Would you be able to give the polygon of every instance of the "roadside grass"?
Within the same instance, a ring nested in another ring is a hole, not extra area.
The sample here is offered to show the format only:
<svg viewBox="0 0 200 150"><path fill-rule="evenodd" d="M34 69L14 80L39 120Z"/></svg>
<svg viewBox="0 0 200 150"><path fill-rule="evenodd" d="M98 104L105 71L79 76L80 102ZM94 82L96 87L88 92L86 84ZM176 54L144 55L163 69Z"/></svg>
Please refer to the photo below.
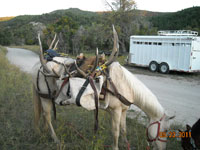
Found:
<svg viewBox="0 0 200 150"><path fill-rule="evenodd" d="M39 54L39 46L37 45L24 45L22 46L10 46L8 47L14 48L18 48L27 49L32 51L38 54Z"/></svg>
<svg viewBox="0 0 200 150"><path fill-rule="evenodd" d="M7 50L0 46L0 136L0 150L27 150L31 149L40 150L55 150L60 148L53 142L49 132L45 132L42 128L44 126L42 120L40 124L41 133L39 134L35 132L33 125L33 117L32 94L31 76L22 72L15 66L10 64L9 63L5 56L6 51ZM76 106L67 106L65 107L57 106L57 121L52 120L56 132L58 137L62 142L60 149L67 150L111 150L110 144L112 143L111 124L111 119L107 112L100 110L99 115L99 129L97 134L93 134L94 116L93 111L88 111ZM127 136L131 146L138 150L145 150L147 145L146 140L146 133L145 126L139 123L140 117L139 115L133 119L127 118ZM169 139L168 146L168 150L181 150L179 139ZM127 149L120 136L119 143L119 150L125 150ZM180 128L175 125L173 128Z"/></svg>

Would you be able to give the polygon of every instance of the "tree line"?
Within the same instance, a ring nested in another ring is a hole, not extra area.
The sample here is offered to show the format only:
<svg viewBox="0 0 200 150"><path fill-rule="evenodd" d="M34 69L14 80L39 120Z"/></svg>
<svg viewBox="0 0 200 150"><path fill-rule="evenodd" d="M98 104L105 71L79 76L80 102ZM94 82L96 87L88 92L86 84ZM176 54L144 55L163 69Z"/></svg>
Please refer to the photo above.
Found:
<svg viewBox="0 0 200 150"><path fill-rule="evenodd" d="M136 9L136 4L134 0L116 0L112 3L107 3L107 4L111 11L105 12L93 12L83 11L76 9L59 10L47 14L31 16L19 16L7 21L0 23L0 45L24 45L22 44L31 45L38 44L37 36L38 32L42 33L43 44L46 49L48 45L56 32L59 40L58 48L60 52L77 54L83 51L92 51L96 49L96 47L103 51L112 49L112 24L114 24L119 36L120 50L122 53L129 51L129 37L132 35L156 35L158 30L169 29L167 30L180 29L193 29L199 31L200 29L200 21L199 19L200 7L196 7L173 13L157 13L145 11L140 11Z"/></svg>

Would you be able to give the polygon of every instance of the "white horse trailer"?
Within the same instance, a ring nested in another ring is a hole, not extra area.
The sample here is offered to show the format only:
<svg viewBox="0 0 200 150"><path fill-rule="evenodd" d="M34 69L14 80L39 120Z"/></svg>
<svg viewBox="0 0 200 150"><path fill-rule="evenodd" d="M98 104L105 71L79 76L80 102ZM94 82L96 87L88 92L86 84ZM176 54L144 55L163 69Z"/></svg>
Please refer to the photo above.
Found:
<svg viewBox="0 0 200 150"><path fill-rule="evenodd" d="M198 37L198 32L185 30L180 30L176 31L159 31L157 36L141 36L137 35L133 36L130 37L130 47L129 56L128 60L130 64L134 64L138 66L144 66L149 67L150 70L154 72L159 71L162 73L168 73L170 69L171 70L187 72L196 72L200 71L200 37Z"/></svg>

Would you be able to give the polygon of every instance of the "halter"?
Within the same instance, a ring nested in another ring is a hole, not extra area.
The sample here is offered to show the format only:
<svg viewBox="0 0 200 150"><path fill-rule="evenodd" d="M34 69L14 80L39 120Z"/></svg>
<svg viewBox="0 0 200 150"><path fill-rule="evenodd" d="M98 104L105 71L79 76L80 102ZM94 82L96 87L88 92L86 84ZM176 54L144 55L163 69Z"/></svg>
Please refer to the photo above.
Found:
<svg viewBox="0 0 200 150"><path fill-rule="evenodd" d="M165 113L159 121L156 121L152 123L147 127L146 131L147 141L149 142L153 142L158 140L162 142L167 142L167 140L161 140L163 139L159 138L160 132L160 126L161 122L165 116ZM150 139L148 134L148 130L150 126L155 125L153 124L158 124L157 133L157 135L154 139Z"/></svg>

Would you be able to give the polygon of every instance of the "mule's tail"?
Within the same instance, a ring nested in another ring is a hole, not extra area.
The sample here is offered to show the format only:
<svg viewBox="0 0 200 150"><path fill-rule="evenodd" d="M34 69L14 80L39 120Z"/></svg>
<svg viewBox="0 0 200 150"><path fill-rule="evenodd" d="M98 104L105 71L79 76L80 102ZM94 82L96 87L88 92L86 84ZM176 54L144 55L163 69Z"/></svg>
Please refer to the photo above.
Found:
<svg viewBox="0 0 200 150"><path fill-rule="evenodd" d="M39 126L39 121L42 111L41 100L36 90L34 84L33 87L33 97L34 111L34 124L37 129Z"/></svg>

